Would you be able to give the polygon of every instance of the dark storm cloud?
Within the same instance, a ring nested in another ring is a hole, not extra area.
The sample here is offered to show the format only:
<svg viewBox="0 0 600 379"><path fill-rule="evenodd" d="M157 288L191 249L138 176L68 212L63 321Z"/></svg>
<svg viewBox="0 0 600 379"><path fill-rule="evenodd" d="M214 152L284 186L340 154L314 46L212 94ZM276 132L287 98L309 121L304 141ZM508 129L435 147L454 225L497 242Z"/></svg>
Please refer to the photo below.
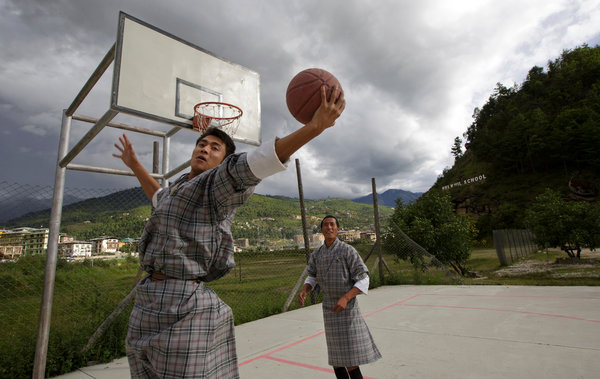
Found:
<svg viewBox="0 0 600 379"><path fill-rule="evenodd" d="M295 130L300 126L288 113L284 95L290 78L305 67L322 67L334 73L343 85L348 108L334 126L293 156L301 161L305 197L313 198L337 196L358 197L371 191L371 178L377 178L378 189L397 188L413 191L426 191L445 167L453 164L450 149L456 136L460 136L469 126L473 109L483 105L498 81L510 86L521 82L532 65L542 66L566 49L599 40L600 11L596 1L421 1L364 1L352 0L316 1L135 1L16 0L0 2L0 60L0 157L3 175L13 182L52 184L62 109L67 108L115 40L120 10L229 60L258 72L261 78L262 140L267 141ZM119 131L103 130L77 159L79 163L123 169L122 163L110 156ZM134 178L74 172L67 173L68 185L113 188L137 185ZM295 163L293 159L288 170L260 183L257 193L297 196ZM77 113L99 117L109 106L111 74L109 69ZM190 134L183 131L174 136L171 149L172 167L190 158ZM144 165L150 166L152 138L131 136ZM129 116L118 115L120 122L161 129L165 127ZM90 128L80 123L72 127L71 146ZM255 147L239 145L239 150L248 151Z"/></svg>

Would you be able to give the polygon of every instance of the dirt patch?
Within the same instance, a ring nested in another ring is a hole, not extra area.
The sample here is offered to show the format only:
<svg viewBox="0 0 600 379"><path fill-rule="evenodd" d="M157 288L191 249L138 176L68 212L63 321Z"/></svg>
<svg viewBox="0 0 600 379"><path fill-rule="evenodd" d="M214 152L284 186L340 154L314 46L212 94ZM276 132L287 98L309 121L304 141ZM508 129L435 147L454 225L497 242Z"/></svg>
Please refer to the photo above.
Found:
<svg viewBox="0 0 600 379"><path fill-rule="evenodd" d="M582 253L582 259L574 259L567 257L563 258L559 258L554 261L522 260L508 267L497 270L494 274L499 277L514 277L528 274L543 273L549 274L552 277L558 278L569 277L588 277L593 278L600 277L600 275L597 271L593 272L588 271L600 268L600 251L591 251L587 250Z"/></svg>
<svg viewBox="0 0 600 379"><path fill-rule="evenodd" d="M567 258L557 258L555 261L556 264L574 264L578 265L587 264L593 264L598 263L598 260L594 258L580 258L580 259L569 257L565 257Z"/></svg>

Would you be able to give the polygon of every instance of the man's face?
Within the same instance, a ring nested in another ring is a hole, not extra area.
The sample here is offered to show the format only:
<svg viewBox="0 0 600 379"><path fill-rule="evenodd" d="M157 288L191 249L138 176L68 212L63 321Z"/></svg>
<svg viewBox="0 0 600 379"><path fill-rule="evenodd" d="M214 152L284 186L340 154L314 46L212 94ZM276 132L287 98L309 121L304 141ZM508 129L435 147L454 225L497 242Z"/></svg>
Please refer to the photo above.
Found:
<svg viewBox="0 0 600 379"><path fill-rule="evenodd" d="M336 238L339 231L336 221L334 218L325 218L322 224L321 231L326 241L327 240L333 240Z"/></svg>
<svg viewBox="0 0 600 379"><path fill-rule="evenodd" d="M223 141L218 137L211 135L207 135L197 143L192 153L190 178L198 175L201 173L217 166L222 162L226 155L226 147Z"/></svg>

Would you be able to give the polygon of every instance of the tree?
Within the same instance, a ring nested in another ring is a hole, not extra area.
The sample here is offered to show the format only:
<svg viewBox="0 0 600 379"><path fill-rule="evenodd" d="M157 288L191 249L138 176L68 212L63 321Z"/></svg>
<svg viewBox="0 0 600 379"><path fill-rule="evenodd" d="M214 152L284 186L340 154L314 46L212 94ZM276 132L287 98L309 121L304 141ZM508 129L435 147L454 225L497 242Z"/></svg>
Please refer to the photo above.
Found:
<svg viewBox="0 0 600 379"><path fill-rule="evenodd" d="M400 250L393 248L400 244L396 239L401 238L397 233L393 233L396 225L413 240L420 245L442 263L451 266L453 270L463 276L468 273L466 263L469 258L473 240L476 234L471 221L466 217L455 213L453 209L449 194L440 194L435 191L430 191L413 203L405 206L399 198L394 214L391 216L388 236L384 241L384 245L387 249L396 253L398 257L404 260L410 259L413 264L418 264L407 250Z"/></svg>
<svg viewBox="0 0 600 379"><path fill-rule="evenodd" d="M451 149L451 152L455 158L456 159L460 158L462 155L462 142L461 138L457 136L454 140L454 143Z"/></svg>
<svg viewBox="0 0 600 379"><path fill-rule="evenodd" d="M525 221L529 228L534 233L536 242L544 248L560 246L561 250L565 251L571 258L580 258L582 248L586 247L593 250L599 246L600 242L600 203L591 204L586 202L570 201L564 201L558 192L547 188L544 193L536 197L536 201L526 213Z"/></svg>
<svg viewBox="0 0 600 379"><path fill-rule="evenodd" d="M600 159L597 153L597 148L600 144L600 130L597 126L600 122L600 46L591 48L584 45L573 50L565 50L560 57L548 63L547 73L540 67L534 66L521 86L506 87L499 83L485 105L474 110L473 122L464 135L469 151L480 161L493 165L497 171L523 173L548 171L558 166L568 168L573 167L597 172L600 168Z"/></svg>

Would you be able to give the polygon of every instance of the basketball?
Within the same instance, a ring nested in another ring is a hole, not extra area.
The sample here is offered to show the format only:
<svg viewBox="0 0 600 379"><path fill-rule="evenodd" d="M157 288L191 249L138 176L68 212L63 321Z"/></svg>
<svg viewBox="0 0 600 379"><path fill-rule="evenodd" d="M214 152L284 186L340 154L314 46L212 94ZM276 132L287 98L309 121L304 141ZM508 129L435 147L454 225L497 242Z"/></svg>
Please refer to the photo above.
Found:
<svg viewBox="0 0 600 379"><path fill-rule="evenodd" d="M300 72L292 78L288 86L286 94L286 101L289 111L296 120L303 124L308 123L312 118L315 112L321 104L321 86L327 86L327 97L331 96L334 86L341 88L339 81L329 72L318 68L310 68Z"/></svg>

